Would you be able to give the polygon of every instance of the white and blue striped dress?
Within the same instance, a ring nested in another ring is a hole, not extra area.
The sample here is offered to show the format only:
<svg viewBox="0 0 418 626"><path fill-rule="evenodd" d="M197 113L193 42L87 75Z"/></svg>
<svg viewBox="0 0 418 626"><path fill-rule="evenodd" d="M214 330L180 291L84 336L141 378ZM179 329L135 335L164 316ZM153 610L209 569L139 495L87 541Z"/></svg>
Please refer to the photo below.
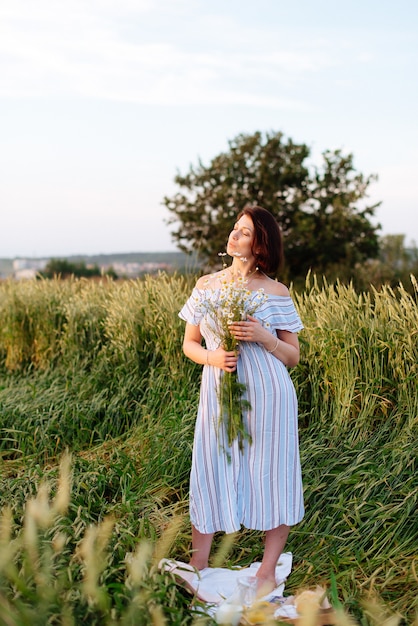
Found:
<svg viewBox="0 0 418 626"><path fill-rule="evenodd" d="M246 395L251 407L244 416L253 443L244 442L244 452L239 451L237 441L230 448L218 424L218 405L217 388L221 369L207 365L203 367L199 404L195 432L190 483L190 515L192 524L202 533L222 532L231 533L243 527L258 530L269 530L284 524L291 526L299 522L304 514L303 496L298 439L297 401L294 386L285 365L256 342L241 342L237 371L239 380L246 385ZM300 331L303 327L292 300L289 296L268 295L268 299L259 307L254 316L275 335L277 330ZM200 331L209 350L217 349L220 341L213 329L213 321L205 316L198 304L201 299L208 297L208 290L195 288L179 314L180 318L193 325L200 326Z"/></svg>

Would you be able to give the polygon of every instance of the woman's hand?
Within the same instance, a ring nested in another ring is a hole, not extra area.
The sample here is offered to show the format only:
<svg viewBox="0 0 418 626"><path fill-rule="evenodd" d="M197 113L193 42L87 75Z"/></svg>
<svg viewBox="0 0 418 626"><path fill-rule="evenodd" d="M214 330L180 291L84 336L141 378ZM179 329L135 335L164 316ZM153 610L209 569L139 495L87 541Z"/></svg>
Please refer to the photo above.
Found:
<svg viewBox="0 0 418 626"><path fill-rule="evenodd" d="M238 341L253 342L257 342L265 347L267 351L280 360L288 367L293 367L297 365L299 361L299 344L297 334L289 331L281 330L277 331L277 335L273 335L254 317L248 315L247 320L243 321L233 322L229 327L231 333Z"/></svg>
<svg viewBox="0 0 418 626"><path fill-rule="evenodd" d="M232 372L236 370L239 353L238 349L235 351L227 351L220 347L214 350L208 350L201 345L202 338L199 327L186 323L186 328L183 343L183 350L186 356L198 364L215 366L227 372Z"/></svg>
<svg viewBox="0 0 418 626"><path fill-rule="evenodd" d="M266 337L266 329L264 329L258 319L248 315L246 321L235 321L229 325L229 329L232 335L239 341L263 342Z"/></svg>
<svg viewBox="0 0 418 626"><path fill-rule="evenodd" d="M239 356L239 351L227 351L220 347L215 350L209 351L208 358L209 364L213 366L217 367L227 372L234 372L236 369Z"/></svg>

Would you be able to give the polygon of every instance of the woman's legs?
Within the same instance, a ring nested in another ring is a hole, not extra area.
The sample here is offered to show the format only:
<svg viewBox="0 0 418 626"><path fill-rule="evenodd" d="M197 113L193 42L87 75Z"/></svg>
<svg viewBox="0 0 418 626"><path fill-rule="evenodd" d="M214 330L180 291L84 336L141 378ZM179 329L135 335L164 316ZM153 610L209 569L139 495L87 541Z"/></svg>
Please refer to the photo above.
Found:
<svg viewBox="0 0 418 626"><path fill-rule="evenodd" d="M192 524L192 556L189 564L197 568L195 569L201 570L207 567L214 533L206 534L200 533Z"/></svg>
<svg viewBox="0 0 418 626"><path fill-rule="evenodd" d="M278 560L284 549L290 529L288 525L280 525L280 526L265 532L265 538L264 553L262 562L257 572L257 576L260 580L260 587L270 587L266 592L267 593L276 587L275 572ZM208 567L209 557L213 539L214 533L205 534L199 532L192 524L192 556L189 564L200 570Z"/></svg>
<svg viewBox="0 0 418 626"><path fill-rule="evenodd" d="M288 536L290 528L289 526L283 524L273 529L266 531L264 553L262 561L256 575L260 580L260 587L261 595L264 595L263 592L268 593L276 587L275 571L278 560L284 549Z"/></svg>

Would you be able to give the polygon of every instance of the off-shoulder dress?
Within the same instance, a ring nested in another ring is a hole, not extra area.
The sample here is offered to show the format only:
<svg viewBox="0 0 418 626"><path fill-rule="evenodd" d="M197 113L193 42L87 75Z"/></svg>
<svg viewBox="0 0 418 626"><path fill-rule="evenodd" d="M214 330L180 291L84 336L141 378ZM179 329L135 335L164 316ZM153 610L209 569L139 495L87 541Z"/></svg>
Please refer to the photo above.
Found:
<svg viewBox="0 0 418 626"><path fill-rule="evenodd" d="M192 524L202 533L222 532L231 533L243 527L258 530L270 530L282 524L291 526L299 522L304 514L303 495L298 436L298 409L295 389L287 368L281 361L256 342L241 342L237 369L238 379L246 385L245 396L252 407L243 415L253 442L244 441L244 451L239 451L237 441L230 448L218 423L219 408L217 391L221 369L208 365L203 367L198 410L195 431L190 482L190 515ZM297 332L304 328L290 296L269 295L253 315L274 334L279 330ZM202 299L216 297L216 292L195 288L179 314L181 319L199 327L208 349L213 350L219 346L220 341L213 322L200 305Z"/></svg>

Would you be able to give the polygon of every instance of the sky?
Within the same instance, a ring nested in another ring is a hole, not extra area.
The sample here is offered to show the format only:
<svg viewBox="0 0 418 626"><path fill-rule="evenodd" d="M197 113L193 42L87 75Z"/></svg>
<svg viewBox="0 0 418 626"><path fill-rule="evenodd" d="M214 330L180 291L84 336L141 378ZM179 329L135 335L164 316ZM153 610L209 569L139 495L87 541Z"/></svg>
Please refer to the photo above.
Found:
<svg viewBox="0 0 418 626"><path fill-rule="evenodd" d="M327 0L145 0L0 0L0 258L48 257L176 250L166 221L169 216L162 199L179 191L173 179L201 161L206 166L241 133L282 132L286 137L309 146L314 164L327 149L353 154L355 168L366 176L376 173L378 180L369 186L369 203L382 202L372 223L381 225L380 235L405 234L405 244L418 243L418 79L418 3L414 0L352 0L344 3Z"/></svg>

